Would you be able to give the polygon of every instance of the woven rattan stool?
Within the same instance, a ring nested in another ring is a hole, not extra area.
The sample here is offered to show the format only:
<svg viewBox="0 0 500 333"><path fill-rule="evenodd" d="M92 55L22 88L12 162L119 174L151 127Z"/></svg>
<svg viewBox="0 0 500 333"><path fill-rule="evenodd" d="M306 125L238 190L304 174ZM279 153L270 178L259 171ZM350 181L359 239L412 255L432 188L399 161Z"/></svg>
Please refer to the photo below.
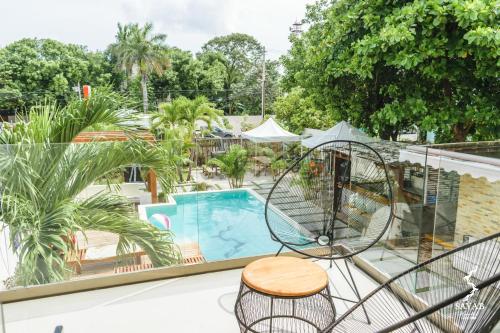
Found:
<svg viewBox="0 0 500 333"><path fill-rule="evenodd" d="M307 260L291 257L273 257L258 260L250 264L244 269L239 293L235 306L235 312L241 332L330 332L335 319L335 309L330 294L327 273L316 264Z"/></svg>

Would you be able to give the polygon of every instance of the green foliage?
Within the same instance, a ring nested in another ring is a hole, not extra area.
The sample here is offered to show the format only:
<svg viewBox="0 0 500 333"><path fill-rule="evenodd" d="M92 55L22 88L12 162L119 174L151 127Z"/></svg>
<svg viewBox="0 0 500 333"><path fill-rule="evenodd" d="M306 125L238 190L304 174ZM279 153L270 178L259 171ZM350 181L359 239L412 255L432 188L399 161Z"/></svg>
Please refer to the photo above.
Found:
<svg viewBox="0 0 500 333"><path fill-rule="evenodd" d="M245 114L242 119L241 124L241 131L243 132L248 131L252 129L257 127L259 125L256 125L249 121L249 119L248 115Z"/></svg>
<svg viewBox="0 0 500 333"><path fill-rule="evenodd" d="M211 185L205 182L198 182L200 183L195 183L193 187L192 192L206 191L211 188Z"/></svg>
<svg viewBox="0 0 500 333"><path fill-rule="evenodd" d="M270 166L273 177L273 179L276 179L276 176L279 176L282 172L286 170L288 166L287 162L283 159L276 159L276 158L271 161L271 165Z"/></svg>
<svg viewBox="0 0 500 333"><path fill-rule="evenodd" d="M184 182L184 167L188 166L191 167L192 163L191 157L193 148L194 146L192 138L192 133L188 127L182 126L164 128L162 134L163 139L161 143L163 147L168 153L176 167L179 182ZM190 173L187 174L188 181L190 177Z"/></svg>
<svg viewBox="0 0 500 333"><path fill-rule="evenodd" d="M53 40L23 39L0 49L0 109L28 110L33 106L46 100L57 101L61 106L78 97L78 93L72 89L79 84L89 84L93 87L110 86L142 103L143 110L149 110L161 103L182 96L189 98L204 95L212 102L229 113L259 114L261 103L261 87L263 47L254 37L243 34L234 34L215 38L206 43L201 52L195 56L190 52L165 45L166 35L155 33L152 24L148 23L142 26L135 23L118 25L116 40L103 52L89 52L82 46L61 43ZM272 103L280 92L278 85L280 74L277 61L267 60L266 65L266 82L265 87L266 113L270 113Z"/></svg>
<svg viewBox="0 0 500 333"><path fill-rule="evenodd" d="M231 188L239 188L242 186L244 178L248 165L249 161L249 157L247 152L242 146L238 145L231 145L230 150L220 157L210 159L208 162L209 165L213 165L219 167L221 171L228 179Z"/></svg>
<svg viewBox="0 0 500 333"><path fill-rule="evenodd" d="M216 94L212 99L217 101L227 114L242 113L251 113L256 114L260 113L261 93L262 64L264 53L264 48L254 37L244 34L238 33L234 33L229 35L214 38L209 41L202 47L202 51L197 57L209 66L215 68L218 76L222 67L223 71L223 82L222 91ZM265 91L267 103L271 104L278 94L278 86L277 84L279 76L278 67L278 62L274 61L266 61L266 82Z"/></svg>
<svg viewBox="0 0 500 333"><path fill-rule="evenodd" d="M7 88L0 88L0 110L15 110L23 107L24 105L23 97L21 92L17 89Z"/></svg>
<svg viewBox="0 0 500 333"><path fill-rule="evenodd" d="M174 47L168 49L168 55L171 65L161 76L155 75L152 76L151 85L154 89L155 93L155 97L157 101L164 101L168 98L176 98L180 96L184 96L190 98L194 98L199 95L210 94L211 91L219 91L223 89L224 71L224 67L220 64L215 64L215 66L209 66L201 59L194 58L191 52L182 50Z"/></svg>
<svg viewBox="0 0 500 333"><path fill-rule="evenodd" d="M51 39L22 39L0 49L0 108L26 110L35 105L43 102L47 99L56 100L62 105L78 96L73 87L79 84L89 84L95 87L106 85L112 82L111 66L102 52L90 52L83 46L62 43Z"/></svg>
<svg viewBox="0 0 500 333"><path fill-rule="evenodd" d="M305 97L304 89L299 87L295 87L286 95L278 98L274 103L273 106L274 113L279 121L285 125L289 130L300 135L306 127L320 129L325 129L330 127L333 123L332 117L329 113L323 112L315 107L312 97L310 96Z"/></svg>
<svg viewBox="0 0 500 333"><path fill-rule="evenodd" d="M321 1L308 9L307 18L311 28L301 36L292 38L293 48L283 60L286 69L283 85L287 89L297 86L302 86L319 108L332 113L335 119L348 119L354 124L384 138L396 138L400 130L416 125L423 131L432 130L437 132L439 140L463 141L470 136L476 139L489 139L500 136L500 118L492 115L498 114L500 85L498 80L500 47L498 12L498 1L476 0L435 0L400 2L362 1L355 2L342 0L333 2Z"/></svg>
<svg viewBox="0 0 500 333"><path fill-rule="evenodd" d="M117 94L95 90L91 98L80 101L73 101L61 108L54 103L43 104L33 110L25 123L21 118L15 126L6 126L0 134L0 180L2 196L0 208L0 220L8 226L10 231L10 245L19 255L19 262L16 271L16 283L24 285L39 284L60 281L67 277L70 272L65 262L71 251L75 251L75 245L71 240L77 231L97 230L111 232L120 235L117 251L118 255L129 253L139 246L146 252L155 266L171 265L180 261L179 253L172 241L172 235L138 219L131 203L124 197L104 191L85 199L79 199L78 195L86 188L104 177L111 177L126 166L139 165L146 170L154 168L164 191L170 191L175 180L175 169L168 152L158 145L135 138L134 116L120 107L125 103ZM131 141L119 142L77 144L71 143L79 133L99 124L107 124L116 126L130 134Z"/></svg>
<svg viewBox="0 0 500 333"><path fill-rule="evenodd" d="M197 121L201 121L205 123L208 128L212 128L212 121L222 126L223 111L215 108L215 104L208 101L208 99L204 96L199 96L193 99L189 99L183 96L175 99L170 103L164 103L159 106L160 111L154 114L152 118L154 129L159 130L176 126L186 126L192 133L196 128Z"/></svg>
<svg viewBox="0 0 500 333"><path fill-rule="evenodd" d="M223 111L216 109L214 103L209 102L207 98L203 96L199 96L191 100L183 96L174 99L171 103L164 103L159 106L159 111L153 114L152 119L152 126L154 131L164 138L165 144L180 158L176 158L176 164L180 180L183 181L182 170L182 166L189 165L187 180L190 180L192 160L194 159L193 140L197 122L201 121L205 123L210 130L214 121L222 126Z"/></svg>

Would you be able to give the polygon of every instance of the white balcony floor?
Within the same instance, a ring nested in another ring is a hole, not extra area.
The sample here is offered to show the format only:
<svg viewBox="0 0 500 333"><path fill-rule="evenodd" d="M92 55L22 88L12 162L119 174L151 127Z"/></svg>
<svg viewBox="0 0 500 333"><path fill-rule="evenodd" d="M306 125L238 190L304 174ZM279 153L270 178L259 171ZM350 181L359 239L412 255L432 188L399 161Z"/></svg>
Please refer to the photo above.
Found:
<svg viewBox="0 0 500 333"><path fill-rule="evenodd" d="M88 332L98 333L103 332L170 332L174 333L215 332L239 332L233 309L239 286L241 270L226 271L145 283L78 293L8 304L4 305L6 333L52 333L57 325L63 325L65 333ZM331 280L332 293L350 298L354 296L335 266L328 270ZM357 268L352 268L352 272L363 296L376 287L377 283L371 279ZM343 313L350 304L335 299L335 304L338 313ZM329 263L322 260L319 264L326 269ZM339 266L346 272L343 263L339 262Z"/></svg>

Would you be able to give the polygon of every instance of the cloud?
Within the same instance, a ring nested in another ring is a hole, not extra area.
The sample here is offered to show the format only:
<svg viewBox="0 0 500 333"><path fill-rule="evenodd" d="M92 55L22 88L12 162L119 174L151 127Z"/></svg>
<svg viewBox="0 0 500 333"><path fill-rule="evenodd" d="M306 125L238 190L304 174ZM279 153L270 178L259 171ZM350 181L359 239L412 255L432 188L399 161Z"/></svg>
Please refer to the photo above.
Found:
<svg viewBox="0 0 500 333"><path fill-rule="evenodd" d="M114 40L117 23L137 22L142 23L149 21L154 22L156 31L168 34L167 43L195 52L199 50L204 43L215 36L238 32L248 33L254 36L265 45L271 57L275 58L286 51L289 46L288 41L289 27L295 20L303 17L306 4L314 2L313 0L139 0L87 0L83 2L75 0L23 0L11 1L1 0L0 5L0 46L24 37L54 38L66 42L88 45L90 49L103 49Z"/></svg>

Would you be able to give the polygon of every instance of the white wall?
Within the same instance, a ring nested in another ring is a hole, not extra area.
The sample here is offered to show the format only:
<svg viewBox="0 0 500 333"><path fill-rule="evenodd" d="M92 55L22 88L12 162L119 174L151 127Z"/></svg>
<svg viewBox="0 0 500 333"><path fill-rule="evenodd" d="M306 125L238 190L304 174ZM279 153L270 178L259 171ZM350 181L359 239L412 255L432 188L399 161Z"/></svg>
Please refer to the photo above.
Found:
<svg viewBox="0 0 500 333"><path fill-rule="evenodd" d="M9 246L9 231L7 226L0 222L0 290L5 288L3 282L5 280L14 273L15 268L17 264L17 257L12 251Z"/></svg>

